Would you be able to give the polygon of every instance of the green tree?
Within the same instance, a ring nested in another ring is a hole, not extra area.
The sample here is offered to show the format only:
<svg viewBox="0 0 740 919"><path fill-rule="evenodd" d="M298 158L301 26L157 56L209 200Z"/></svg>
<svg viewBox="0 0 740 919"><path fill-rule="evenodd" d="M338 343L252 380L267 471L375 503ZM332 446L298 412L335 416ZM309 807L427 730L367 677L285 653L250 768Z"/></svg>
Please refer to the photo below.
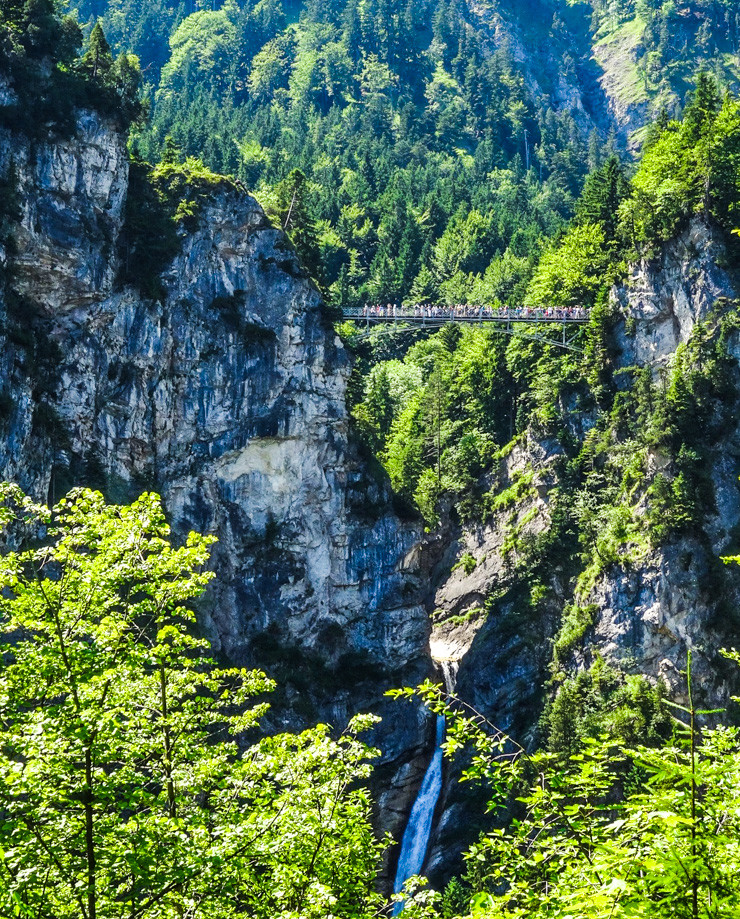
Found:
<svg viewBox="0 0 740 919"><path fill-rule="evenodd" d="M184 91L191 80L199 79L210 88L223 92L227 89L232 70L229 64L229 52L236 46L237 30L235 23L236 11L234 2L227 2L218 10L202 9L182 19L170 39L171 55L162 71L158 95L165 98Z"/></svg>
<svg viewBox="0 0 740 919"><path fill-rule="evenodd" d="M587 176L583 190L576 206L576 215L580 222L597 224L602 227L607 242L613 242L616 236L619 214L619 206L629 193L629 184L624 173L624 170L616 156L611 156L604 165Z"/></svg>
<svg viewBox="0 0 740 919"><path fill-rule="evenodd" d="M301 170L294 169L287 178L275 187L274 200L268 203L268 208L275 212L282 226L293 243L304 265L315 278L319 270L319 242L312 198L312 189L305 175Z"/></svg>
<svg viewBox="0 0 740 919"><path fill-rule="evenodd" d="M598 224L584 223L570 228L560 243L545 252L536 270L528 291L528 296L536 303L545 305L564 306L576 305L589 306L593 303L598 290L605 282L604 274L609 263L609 258L604 231Z"/></svg>
<svg viewBox="0 0 740 919"><path fill-rule="evenodd" d="M685 220L696 214L715 218L728 231L735 226L735 213L740 197L740 183L738 179L738 164L740 160L740 107L736 98L729 95L720 103L716 82L704 73L698 79L696 91L687 107L684 122L671 121L645 151L639 167L632 180L633 195L620 206L623 236L632 239L637 247L651 246L671 238Z"/></svg>
<svg viewBox="0 0 740 919"><path fill-rule="evenodd" d="M293 51L293 44L290 36L281 35L267 43L253 59L248 82L248 89L251 96L258 101L268 101L278 89L283 89L287 88L290 71L290 57Z"/></svg>
<svg viewBox="0 0 740 919"><path fill-rule="evenodd" d="M121 114L127 124L136 123L140 128L145 120L145 116L148 109L142 102L140 97L141 81L141 71L139 61L135 55L122 53L116 59L109 72L108 79L109 84L117 95Z"/></svg>
<svg viewBox="0 0 740 919"><path fill-rule="evenodd" d="M80 68L94 80L100 79L103 83L113 66L113 59L110 46L107 40L100 21L98 21L93 28L87 44L87 48L81 60Z"/></svg>
<svg viewBox="0 0 740 919"><path fill-rule="evenodd" d="M696 85L684 113L684 124L688 135L692 140L696 141L707 131L721 107L721 99L717 84L714 78L705 71L700 71L697 76Z"/></svg>
<svg viewBox="0 0 740 919"><path fill-rule="evenodd" d="M0 32L5 31L3 38L9 38L13 44L31 57L38 58L49 56L66 64L73 59L81 40L81 34L73 19L69 17L60 20L57 15L57 3L53 0L6 0L0 9Z"/></svg>
<svg viewBox="0 0 740 919"><path fill-rule="evenodd" d="M144 919L255 917L360 917L374 912L378 904L372 889L379 848L368 822L370 801L358 782L367 775L372 752L354 736L372 717L356 720L337 741L323 725L299 735L280 735L246 746L245 732L254 730L266 706L249 702L271 686L262 673L220 668L209 658L207 643L195 637L192 603L213 577L205 568L213 538L191 534L175 548L158 497L146 493L129 507L107 506L99 493L76 490L50 511L31 502L14 486L3 486L0 514L8 539L21 548L4 554L0 563L3 668L0 675L0 914L43 919Z"/></svg>
<svg viewBox="0 0 740 919"><path fill-rule="evenodd" d="M587 737L573 754L532 753L456 700L451 707L441 688L428 682L417 690L401 690L395 695L408 696L418 693L436 713L447 716L446 754L469 749L463 781L485 781L492 792L489 810L509 816L504 825L484 835L467 853L468 912L477 919L594 919L653 917L663 919L731 919L740 910L740 879L737 841L740 837L740 732L734 727L700 728L701 717L718 713L699 710L695 702L689 656L687 705L672 705L677 714L673 738L664 746L651 747L620 741L621 726L610 734Z"/></svg>

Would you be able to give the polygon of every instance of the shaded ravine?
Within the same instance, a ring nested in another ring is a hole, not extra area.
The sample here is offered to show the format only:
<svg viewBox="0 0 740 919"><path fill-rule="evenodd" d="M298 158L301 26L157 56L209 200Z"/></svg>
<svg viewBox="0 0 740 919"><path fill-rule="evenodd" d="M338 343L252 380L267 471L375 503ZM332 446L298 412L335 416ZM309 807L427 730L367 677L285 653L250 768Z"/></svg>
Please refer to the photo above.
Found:
<svg viewBox="0 0 740 919"><path fill-rule="evenodd" d="M434 815L443 785L443 751L442 746L445 735L445 717L438 714L436 721L435 748L429 765L425 773L419 792L411 810L409 818L402 840L397 869L393 889L394 894L401 893L408 879L421 873L425 863L433 826ZM438 661L443 677L446 691L451 694L454 690L457 663L452 661ZM403 902L399 902L394 905L393 915L398 915L403 909Z"/></svg>

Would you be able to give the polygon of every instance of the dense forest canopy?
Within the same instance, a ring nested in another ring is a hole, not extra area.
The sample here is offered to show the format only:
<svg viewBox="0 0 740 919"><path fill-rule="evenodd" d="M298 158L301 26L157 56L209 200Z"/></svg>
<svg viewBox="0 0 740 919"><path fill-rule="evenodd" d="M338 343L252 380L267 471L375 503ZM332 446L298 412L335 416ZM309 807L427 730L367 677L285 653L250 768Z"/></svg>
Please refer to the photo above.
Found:
<svg viewBox="0 0 740 919"><path fill-rule="evenodd" d="M133 123L141 123L145 110L140 97L141 77L138 57L125 51L114 57L101 25L97 24L90 30L82 55L83 33L75 18L69 15L59 18L56 0L33 0L33 2L7 2L0 9L0 72L10 79L14 98L4 100L0 110L0 116L5 124L31 132L43 132L51 128L70 131L74 123L76 107L90 106L116 119L121 130L128 130Z"/></svg>
<svg viewBox="0 0 740 919"><path fill-rule="evenodd" d="M622 48L623 33L633 37L637 51L619 55L625 68L635 68L622 91L627 101L650 98L655 113L663 106L674 115L693 85L698 59L704 58L724 84L736 85L737 16L731 3L634 3L490 2L476 7L462 0L334 0L324 3L277 0L205 2L83 0L70 5L88 30L99 17L114 48L139 55L153 119L134 141L142 158L157 162L170 135L186 156L199 156L211 170L237 175L291 234L305 264L336 304L407 299L458 302L468 299L521 297L543 243L569 219L588 168L597 168L616 147L591 59L595 47ZM573 109L564 96L576 97L581 86L586 109ZM289 209L298 202L300 222Z"/></svg>
<svg viewBox="0 0 740 919"><path fill-rule="evenodd" d="M467 291L475 302L505 301L518 294L525 302L564 305L580 304L592 307L590 325L575 342L586 351L582 356L548 345L470 328L448 328L435 337L415 343L389 356L380 333L374 344L358 337L349 325L346 330L361 356L353 411L364 439L388 471L396 490L413 501L429 521L436 521L436 506L442 492L456 496L457 510L465 520L482 520L492 509L480 493L482 472L495 469L512 437L534 426L555 434L566 421L561 406L577 395L583 410L600 403L606 408L615 394L615 350L610 334L615 308L608 301L609 286L623 278L629 258L655 253L697 214L724 229L731 253L738 251L732 232L740 199L740 103L731 95L721 99L713 79L703 72L682 121L665 120L655 126L647 141L645 152L631 180L615 156L590 173L575 204L573 220L546 246L539 261L528 269L529 283L513 280L512 256L508 254L479 276L469 275ZM639 436L656 436L643 428Z"/></svg>
<svg viewBox="0 0 740 919"><path fill-rule="evenodd" d="M290 229L303 260L336 304L408 297L459 300L469 274L505 273L509 290L525 276L541 239L551 235L569 215L589 163L585 141L568 112L545 112L535 102L508 46L495 50L462 2L422 0L285 4L271 0L238 4L232 1L192 10L181 4L80 4L78 14L84 23L100 15L114 44L139 54L153 107L152 123L135 138L135 149L146 159L157 161L170 135L185 155L200 156L212 170L236 174L284 225L292 202ZM594 166L600 158L598 143L591 151Z"/></svg>

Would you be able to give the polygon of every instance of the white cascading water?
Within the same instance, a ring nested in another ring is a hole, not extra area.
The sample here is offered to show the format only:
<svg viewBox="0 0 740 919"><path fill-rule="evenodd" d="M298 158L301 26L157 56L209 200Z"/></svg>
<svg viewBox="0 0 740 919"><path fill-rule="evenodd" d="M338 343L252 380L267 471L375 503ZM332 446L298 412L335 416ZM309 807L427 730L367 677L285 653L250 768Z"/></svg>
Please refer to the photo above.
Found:
<svg viewBox="0 0 740 919"><path fill-rule="evenodd" d="M400 893L409 877L420 874L423 867L431 833L434 814L442 787L442 763L443 755L442 746L445 730L445 717L440 715L436 720L436 741L433 756L424 776L420 790L412 808L402 840L394 886L394 893ZM457 663L452 661L439 661L442 671L447 692L452 694L456 675ZM398 915L403 909L403 901L394 905L393 916Z"/></svg>

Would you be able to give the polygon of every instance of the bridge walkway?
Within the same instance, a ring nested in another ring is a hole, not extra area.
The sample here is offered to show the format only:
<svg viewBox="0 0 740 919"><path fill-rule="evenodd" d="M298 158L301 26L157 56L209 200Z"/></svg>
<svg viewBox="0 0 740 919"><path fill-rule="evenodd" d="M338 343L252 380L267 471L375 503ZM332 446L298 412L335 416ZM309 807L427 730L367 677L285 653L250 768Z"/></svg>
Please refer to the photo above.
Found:
<svg viewBox="0 0 740 919"><path fill-rule="evenodd" d="M389 310L378 313L359 307L344 307L342 311L343 318L366 323L386 323L403 322L425 327L442 324L457 323L475 324L484 323L575 324L583 324L589 321L588 311L584 309L570 310L558 310L551 313L541 310L493 311L487 308L480 311L464 312L442 308L438 311L418 312L404 308L393 311Z"/></svg>

